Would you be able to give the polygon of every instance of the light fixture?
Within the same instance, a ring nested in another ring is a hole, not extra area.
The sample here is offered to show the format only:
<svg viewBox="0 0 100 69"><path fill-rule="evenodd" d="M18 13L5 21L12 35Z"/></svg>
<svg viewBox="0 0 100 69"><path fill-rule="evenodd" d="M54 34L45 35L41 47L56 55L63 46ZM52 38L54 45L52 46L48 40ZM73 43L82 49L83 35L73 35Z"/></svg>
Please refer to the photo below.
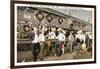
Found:
<svg viewBox="0 0 100 69"><path fill-rule="evenodd" d="M36 15L37 18L40 22L44 17L41 11L38 11Z"/></svg>
<svg viewBox="0 0 100 69"><path fill-rule="evenodd" d="M60 17L58 20L59 23L61 24L63 21L64 20Z"/></svg>
<svg viewBox="0 0 100 69"><path fill-rule="evenodd" d="M46 20L47 19L49 23L53 20L53 18L51 14L49 14L46 16Z"/></svg>

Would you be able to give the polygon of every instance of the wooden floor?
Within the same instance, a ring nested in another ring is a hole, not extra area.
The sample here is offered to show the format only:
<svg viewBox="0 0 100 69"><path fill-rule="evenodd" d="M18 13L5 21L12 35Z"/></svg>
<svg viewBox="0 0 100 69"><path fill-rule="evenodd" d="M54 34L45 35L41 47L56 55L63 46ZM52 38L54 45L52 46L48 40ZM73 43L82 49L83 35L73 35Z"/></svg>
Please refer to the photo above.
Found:
<svg viewBox="0 0 100 69"><path fill-rule="evenodd" d="M92 53L84 54L78 54L75 52L71 52L73 53L65 53L63 54L59 57L54 55L52 56L48 56L44 57L44 61L48 61L59 60L65 60L78 59L88 59L92 57L91 54ZM28 62L33 62L32 57L32 52L30 51L26 51L22 52L18 52L17 57L18 60L16 61L21 62L23 61ZM39 59L36 61L41 61Z"/></svg>

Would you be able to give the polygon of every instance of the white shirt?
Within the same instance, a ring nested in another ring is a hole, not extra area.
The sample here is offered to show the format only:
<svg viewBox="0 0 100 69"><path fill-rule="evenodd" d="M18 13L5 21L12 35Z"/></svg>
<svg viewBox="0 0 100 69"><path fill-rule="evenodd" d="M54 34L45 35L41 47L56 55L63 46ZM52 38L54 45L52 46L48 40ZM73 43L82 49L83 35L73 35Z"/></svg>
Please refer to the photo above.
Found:
<svg viewBox="0 0 100 69"><path fill-rule="evenodd" d="M49 37L47 38L51 39L55 39L56 37L55 33L54 32L50 32L49 35Z"/></svg>
<svg viewBox="0 0 100 69"><path fill-rule="evenodd" d="M85 43L85 35L83 33L81 36L81 41L82 39Z"/></svg>
<svg viewBox="0 0 100 69"><path fill-rule="evenodd" d="M36 32L34 35L34 41L33 39L32 43L38 43L39 42L39 38Z"/></svg>
<svg viewBox="0 0 100 69"><path fill-rule="evenodd" d="M81 35L80 37L80 34L76 34L75 38L77 39L78 37L80 40Z"/></svg>
<svg viewBox="0 0 100 69"><path fill-rule="evenodd" d="M45 41L45 37L44 34L41 33L39 36L39 42L44 41Z"/></svg>
<svg viewBox="0 0 100 69"><path fill-rule="evenodd" d="M71 41L74 41L74 36L73 35L69 35L69 38L67 38Z"/></svg>
<svg viewBox="0 0 100 69"><path fill-rule="evenodd" d="M89 34L89 39L92 39L93 38L92 34Z"/></svg>
<svg viewBox="0 0 100 69"><path fill-rule="evenodd" d="M59 33L58 37L56 38L60 41L65 41L65 35L63 33Z"/></svg>
<svg viewBox="0 0 100 69"><path fill-rule="evenodd" d="M76 39L79 38L79 39L84 41L85 43L85 35L83 34L78 34L76 35Z"/></svg>

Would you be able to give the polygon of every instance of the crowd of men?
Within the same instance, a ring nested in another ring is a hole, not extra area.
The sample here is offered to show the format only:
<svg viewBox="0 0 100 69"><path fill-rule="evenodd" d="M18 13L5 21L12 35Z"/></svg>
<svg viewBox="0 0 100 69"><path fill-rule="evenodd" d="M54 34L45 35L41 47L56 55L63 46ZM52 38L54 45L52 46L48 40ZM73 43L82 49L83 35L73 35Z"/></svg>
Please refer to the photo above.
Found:
<svg viewBox="0 0 100 69"><path fill-rule="evenodd" d="M80 52L80 50L86 51L88 49L86 48L91 48L92 46L92 33L88 32L85 32L81 30L76 31L78 32L71 31L70 30L68 35L68 32L65 32L67 31L62 28L52 27L39 26L41 27L36 28L38 27L35 27L33 28L31 33L30 36L31 41L32 39L32 43L31 45L33 57L33 61L37 61L37 57L38 58L42 61L44 60L45 52L44 53L45 49L47 49L46 53L48 54L46 55L58 56L58 57L65 53L65 49L66 47L69 51L71 53L75 51L78 53ZM67 33L67 37L66 35Z"/></svg>

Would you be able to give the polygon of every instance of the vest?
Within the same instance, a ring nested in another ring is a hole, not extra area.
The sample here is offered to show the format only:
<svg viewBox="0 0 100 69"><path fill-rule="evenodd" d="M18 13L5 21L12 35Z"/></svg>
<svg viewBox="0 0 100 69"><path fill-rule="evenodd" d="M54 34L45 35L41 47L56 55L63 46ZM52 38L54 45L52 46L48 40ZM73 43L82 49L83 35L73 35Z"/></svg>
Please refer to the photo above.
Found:
<svg viewBox="0 0 100 69"><path fill-rule="evenodd" d="M34 40L35 36L34 32L33 32L31 33L30 34L30 39L33 40Z"/></svg>

